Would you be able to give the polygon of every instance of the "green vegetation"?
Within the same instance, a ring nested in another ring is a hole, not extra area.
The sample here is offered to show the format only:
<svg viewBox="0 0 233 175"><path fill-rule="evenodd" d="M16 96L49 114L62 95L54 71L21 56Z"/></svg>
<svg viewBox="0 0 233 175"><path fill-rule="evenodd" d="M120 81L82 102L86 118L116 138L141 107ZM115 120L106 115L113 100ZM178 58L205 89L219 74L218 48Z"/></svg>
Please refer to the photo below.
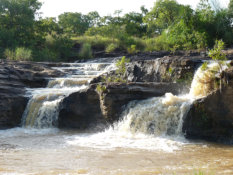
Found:
<svg viewBox="0 0 233 175"><path fill-rule="evenodd" d="M128 60L124 55L121 59L116 62L116 66L117 68L114 74L108 75L103 77L102 82L107 83L107 84L110 83L118 83L116 82L126 83L127 81L125 73L126 73L126 64L130 62L129 58Z"/></svg>
<svg viewBox="0 0 233 175"><path fill-rule="evenodd" d="M92 58L92 54L91 45L87 43L84 43L82 47L80 52L79 57L84 59L88 59Z"/></svg>
<svg viewBox="0 0 233 175"><path fill-rule="evenodd" d="M182 77L176 80L176 82L185 84L186 85L190 86L192 82L193 78L193 73L191 72L187 72L181 75Z"/></svg>
<svg viewBox="0 0 233 175"><path fill-rule="evenodd" d="M105 91L106 93L106 89L107 90L105 85L99 84L98 84L96 88L96 91L100 94L104 93Z"/></svg>
<svg viewBox="0 0 233 175"><path fill-rule="evenodd" d="M207 70L208 66L208 63L206 62L204 62L201 67L202 72L203 71Z"/></svg>
<svg viewBox="0 0 233 175"><path fill-rule="evenodd" d="M105 50L107 53L114 52L118 47L118 45L113 43L110 44L110 46L109 44Z"/></svg>
<svg viewBox="0 0 233 175"><path fill-rule="evenodd" d="M10 59L40 61L70 61L76 59L91 58L97 51L105 51L109 53L116 51L123 51L132 54L139 52L164 50L174 52L178 50L205 50L207 47L212 48L216 40L224 42L228 46L233 45L233 28L232 24L233 18L233 0L230 0L228 8L212 7L209 0L200 0L199 4L194 11L190 6L180 4L173 0L156 0L153 8L149 10L142 6L140 12L130 12L123 15L120 10L115 11L113 15L101 16L95 11L86 14L67 12L59 15L58 20L54 18L40 18L38 11L42 5L38 0L0 0L0 57ZM216 52L210 51L211 56L223 59L225 55L216 55ZM16 56L17 48L25 48L18 51L18 56Z"/></svg>
<svg viewBox="0 0 233 175"><path fill-rule="evenodd" d="M209 51L209 56L218 63L218 66L216 68L211 70L215 76L219 76L219 82L215 80L215 87L220 87L220 91L222 88L222 80L223 82L223 83L227 83L227 78L224 73L224 67L228 67L227 63L226 62L227 58L225 53L223 53L224 46L224 42L221 40L216 40L214 48Z"/></svg>
<svg viewBox="0 0 233 175"><path fill-rule="evenodd" d="M10 60L22 60L27 61L31 60L31 58L32 54L31 56L32 51L29 49L27 49L22 47L20 48L16 48L16 50L15 51L8 49L6 49L4 53L5 53L6 58Z"/></svg>

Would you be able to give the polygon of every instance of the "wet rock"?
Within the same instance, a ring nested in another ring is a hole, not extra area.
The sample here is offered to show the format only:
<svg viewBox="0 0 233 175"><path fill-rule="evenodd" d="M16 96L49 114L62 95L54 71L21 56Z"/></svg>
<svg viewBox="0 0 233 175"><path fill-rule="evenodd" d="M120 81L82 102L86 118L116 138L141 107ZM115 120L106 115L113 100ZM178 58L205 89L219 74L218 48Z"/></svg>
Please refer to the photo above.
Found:
<svg viewBox="0 0 233 175"><path fill-rule="evenodd" d="M29 62L22 62L14 61L0 60L0 129L12 128L21 125L21 118L27 104L28 100L25 96L26 88L44 87L47 83L48 78L53 77L62 76L63 74L62 72L52 69L48 66L46 64Z"/></svg>
<svg viewBox="0 0 233 175"><path fill-rule="evenodd" d="M28 100L26 97L16 95L14 96L8 96L0 97L0 129L6 129L20 126L21 122L22 115L26 107Z"/></svg>
<svg viewBox="0 0 233 175"><path fill-rule="evenodd" d="M197 101L192 105L191 109L188 114L184 120L183 131L188 139L189 138L203 139L207 140L220 142L233 143L233 67L227 71L226 74L228 78L228 83L222 89L212 93L205 98L201 99Z"/></svg>
<svg viewBox="0 0 233 175"><path fill-rule="evenodd" d="M104 117L107 121L111 123L115 121L119 120L121 114L129 102L135 100L141 100L153 97L163 96L165 93L170 92L174 94L178 94L182 91L184 90L182 85L175 83L132 83L124 84L114 83L116 84L112 84L106 85L106 89L102 92L98 93L100 94L100 100L101 110Z"/></svg>
<svg viewBox="0 0 233 175"><path fill-rule="evenodd" d="M202 63L204 59L203 57L197 56L167 56L160 58L155 57L155 59L148 58L148 59L142 57L142 60L139 60L139 56L137 56L136 62L134 58L131 62L127 64L126 68L126 72L123 78L123 79L127 79L128 82L177 82L182 83L188 86L190 85L195 71ZM97 77L90 82L92 83L96 83L100 82L104 79L103 76L107 77L106 78L114 76L117 72L113 71L107 74Z"/></svg>
<svg viewBox="0 0 233 175"><path fill-rule="evenodd" d="M129 83L127 84L116 83L112 84L107 85L103 84L100 86L105 87L103 92L97 92L97 84L91 85L88 89L77 92L74 93L65 98L61 104L61 109L59 115L58 124L59 128L71 128L84 129L95 126L99 124L104 124L109 123L111 124L115 121L119 120L123 111L125 107L130 101L137 100L141 100L153 97L160 96L164 95L167 91L175 94L179 94L183 90L181 85L174 83Z"/></svg>
<svg viewBox="0 0 233 175"><path fill-rule="evenodd" d="M105 123L101 111L100 106L100 102L98 93L95 91L95 87L93 86L89 88L88 89L77 92L74 93L65 98L61 104L61 106L58 121L58 127L61 128L70 128L85 129L89 127L93 126L97 123Z"/></svg>
<svg viewBox="0 0 233 175"><path fill-rule="evenodd" d="M126 77L128 78L128 81L133 82L173 82L191 80L194 73L197 68L202 62L203 58L201 57L187 57L181 56L183 57L177 56L165 56L165 57L152 60L145 60L137 61L130 63L127 67Z"/></svg>

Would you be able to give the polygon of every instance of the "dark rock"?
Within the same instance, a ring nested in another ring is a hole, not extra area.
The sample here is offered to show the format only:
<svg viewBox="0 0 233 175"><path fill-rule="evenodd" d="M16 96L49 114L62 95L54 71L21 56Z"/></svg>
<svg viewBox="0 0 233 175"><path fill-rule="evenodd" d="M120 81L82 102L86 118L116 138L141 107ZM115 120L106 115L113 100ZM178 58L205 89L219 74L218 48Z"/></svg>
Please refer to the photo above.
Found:
<svg viewBox="0 0 233 175"><path fill-rule="evenodd" d="M141 100L153 97L162 96L166 93L170 92L174 94L178 94L182 92L184 88L180 85L175 83L129 83L127 84L112 84L106 85L106 90L100 93L100 102L102 113L104 117L107 121L111 123L117 120L119 120L120 115L123 111L125 107L130 101L137 100Z"/></svg>
<svg viewBox="0 0 233 175"><path fill-rule="evenodd" d="M12 128L13 127L20 126L21 122L21 118L26 107L28 100L25 96L26 90L24 89L28 88L41 87L45 87L47 83L48 78L62 76L63 74L62 72L52 69L47 65L42 63L24 62L0 60L0 129Z"/></svg>
<svg viewBox="0 0 233 175"><path fill-rule="evenodd" d="M1 94L0 99L0 129L4 129L16 127L20 126L21 122L22 115L26 107L28 100L26 97L21 96L17 95L13 96L2 96Z"/></svg>
<svg viewBox="0 0 233 175"><path fill-rule="evenodd" d="M195 71L202 63L204 59L201 57L190 57L192 58L185 56L181 57L177 56L165 56L165 57L154 59L145 59L137 61L133 61L127 64L126 72L124 77L121 78L125 79L129 82L179 82L184 84L188 86L190 85ZM108 77L106 78L116 75L115 71L113 71L109 73L98 77L92 80L91 83L96 83L101 82L102 79L103 81L103 76Z"/></svg>
<svg viewBox="0 0 233 175"><path fill-rule="evenodd" d="M175 82L180 81L178 80L184 81L191 78L192 80L192 77L196 69L202 62L202 58L200 57L191 57L193 58L188 57L168 56L164 57L153 60L148 60L136 61L129 64L127 68L126 77L128 77L128 81L135 82Z"/></svg>
<svg viewBox="0 0 233 175"><path fill-rule="evenodd" d="M193 138L209 140L222 142L233 143L233 67L227 71L226 74L229 80L228 84L220 90L217 91L209 95L205 98L199 100L194 103L184 121L183 130L187 138Z"/></svg>
<svg viewBox="0 0 233 175"><path fill-rule="evenodd" d="M82 91L76 92L72 94L65 98L61 104L61 109L59 114L58 125L59 128L72 128L85 129L94 125L97 123L104 123L104 122L100 107L100 102L98 93L95 90L95 86L90 88Z"/></svg>
<svg viewBox="0 0 233 175"><path fill-rule="evenodd" d="M97 124L104 124L109 123L111 124L119 119L125 107L130 101L137 100L141 100L153 97L160 96L164 95L167 91L175 94L179 94L183 90L181 85L173 83L134 83L124 84L116 83L106 85L102 84L102 86L106 86L105 90L101 92L97 92L96 88L97 84L93 84L90 88L79 92L74 93L65 98L61 104L61 109L59 115L58 124L59 128L71 128L84 129L95 126Z"/></svg>

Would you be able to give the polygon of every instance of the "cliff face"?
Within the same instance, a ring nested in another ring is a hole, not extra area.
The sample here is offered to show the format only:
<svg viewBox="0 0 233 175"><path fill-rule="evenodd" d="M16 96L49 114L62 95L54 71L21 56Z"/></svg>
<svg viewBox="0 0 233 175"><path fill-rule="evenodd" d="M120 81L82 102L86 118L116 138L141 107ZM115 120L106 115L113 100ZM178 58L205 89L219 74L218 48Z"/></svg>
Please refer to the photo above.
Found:
<svg viewBox="0 0 233 175"><path fill-rule="evenodd" d="M47 79L51 77L62 76L61 72L51 69L47 64L27 62L16 62L12 61L0 60L0 129L15 127L20 125L22 115L27 105L28 99L25 95L25 88L29 88L42 87L46 86Z"/></svg>

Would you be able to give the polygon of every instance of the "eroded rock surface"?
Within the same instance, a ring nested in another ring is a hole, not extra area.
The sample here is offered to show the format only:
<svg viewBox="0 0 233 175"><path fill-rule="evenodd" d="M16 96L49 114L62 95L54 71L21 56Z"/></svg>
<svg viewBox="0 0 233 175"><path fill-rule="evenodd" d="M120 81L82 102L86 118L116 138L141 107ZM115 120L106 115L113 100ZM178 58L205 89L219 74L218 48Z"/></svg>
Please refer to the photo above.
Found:
<svg viewBox="0 0 233 175"><path fill-rule="evenodd" d="M25 88L45 87L47 83L48 78L62 76L63 74L62 72L51 69L48 65L43 65L42 63L24 62L0 60L0 129L10 128L14 127L19 126L21 122L21 118L27 104L28 99L25 95Z"/></svg>
<svg viewBox="0 0 233 175"><path fill-rule="evenodd" d="M228 83L222 89L212 93L206 97L195 102L191 108L188 114L184 120L183 131L187 138L193 138L209 140L214 141L218 141L222 142L233 143L233 67L227 70L226 75L228 79Z"/></svg>
<svg viewBox="0 0 233 175"><path fill-rule="evenodd" d="M135 100L142 100L150 98L155 97L163 96L165 93L170 92L174 94L179 94L182 90L183 92L183 88L184 87L179 84L175 83L135 83L121 84L113 83L115 84L110 84L106 86L106 90L105 91L100 93L100 100L101 110L103 115L105 119L111 123L118 120L121 114L129 102Z"/></svg>

